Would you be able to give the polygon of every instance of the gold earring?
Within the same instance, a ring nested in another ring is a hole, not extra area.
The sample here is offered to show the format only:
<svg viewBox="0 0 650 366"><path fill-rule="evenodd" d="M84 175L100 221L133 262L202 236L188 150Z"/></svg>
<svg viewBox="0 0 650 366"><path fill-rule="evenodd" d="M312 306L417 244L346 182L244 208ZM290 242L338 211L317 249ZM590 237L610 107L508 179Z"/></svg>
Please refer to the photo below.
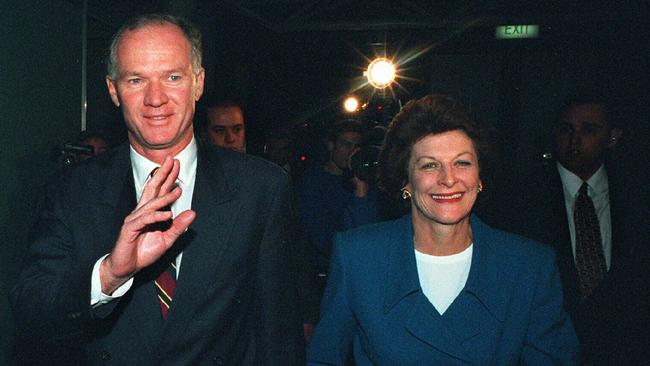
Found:
<svg viewBox="0 0 650 366"><path fill-rule="evenodd" d="M401 190L401 196L403 200L407 200L407 199L411 198L411 193L405 188Z"/></svg>
<svg viewBox="0 0 650 366"><path fill-rule="evenodd" d="M477 188L477 192L479 192L479 193L483 191L483 185L481 184L479 184Z"/></svg>

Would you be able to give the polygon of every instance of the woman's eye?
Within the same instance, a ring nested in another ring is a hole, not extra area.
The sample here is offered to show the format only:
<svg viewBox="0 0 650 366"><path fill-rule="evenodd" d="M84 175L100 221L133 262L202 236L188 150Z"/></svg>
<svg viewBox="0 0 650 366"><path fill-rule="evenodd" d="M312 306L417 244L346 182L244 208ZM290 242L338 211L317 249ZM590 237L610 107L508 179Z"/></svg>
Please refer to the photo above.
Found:
<svg viewBox="0 0 650 366"><path fill-rule="evenodd" d="M436 166L438 165L434 162L430 162L423 164L421 167L421 169L430 169L438 167Z"/></svg>
<svg viewBox="0 0 650 366"><path fill-rule="evenodd" d="M458 161L455 163L459 166L466 167L466 166L470 166L473 164L469 161Z"/></svg>

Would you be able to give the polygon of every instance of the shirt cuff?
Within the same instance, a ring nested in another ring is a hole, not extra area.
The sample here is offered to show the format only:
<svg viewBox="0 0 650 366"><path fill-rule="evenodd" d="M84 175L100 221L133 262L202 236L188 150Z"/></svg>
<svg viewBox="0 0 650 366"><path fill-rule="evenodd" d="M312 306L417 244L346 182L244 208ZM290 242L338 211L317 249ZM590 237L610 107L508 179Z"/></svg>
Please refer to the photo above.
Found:
<svg viewBox="0 0 650 366"><path fill-rule="evenodd" d="M109 254L106 254L99 259L95 264L93 268L91 282L91 295L90 304L93 308L108 303L113 300L122 297L131 287L133 283L133 276L127 281L115 290L112 295L108 295L103 293L101 289L101 281L99 272L100 264Z"/></svg>

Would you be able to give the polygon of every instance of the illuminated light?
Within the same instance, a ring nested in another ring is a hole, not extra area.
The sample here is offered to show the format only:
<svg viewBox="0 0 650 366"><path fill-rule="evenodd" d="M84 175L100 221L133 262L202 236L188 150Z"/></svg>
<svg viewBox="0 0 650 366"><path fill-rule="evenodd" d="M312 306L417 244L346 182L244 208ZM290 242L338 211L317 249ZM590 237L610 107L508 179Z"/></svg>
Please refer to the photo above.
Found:
<svg viewBox="0 0 650 366"><path fill-rule="evenodd" d="M367 78L369 83L374 87L378 89L382 89L387 87L394 81L396 74L396 70L395 66L392 62L385 58L378 58L371 62L364 74Z"/></svg>
<svg viewBox="0 0 650 366"><path fill-rule="evenodd" d="M299 158L300 161L306 161L307 159L308 158L304 155L301 155Z"/></svg>
<svg viewBox="0 0 650 366"><path fill-rule="evenodd" d="M359 105L359 101L356 97L352 96L350 96L345 99L344 104L344 108L346 112L352 113L358 111Z"/></svg>
<svg viewBox="0 0 650 366"><path fill-rule="evenodd" d="M537 38L539 33L539 25L506 25L504 26L497 26L495 35L497 39L516 39L533 38Z"/></svg>

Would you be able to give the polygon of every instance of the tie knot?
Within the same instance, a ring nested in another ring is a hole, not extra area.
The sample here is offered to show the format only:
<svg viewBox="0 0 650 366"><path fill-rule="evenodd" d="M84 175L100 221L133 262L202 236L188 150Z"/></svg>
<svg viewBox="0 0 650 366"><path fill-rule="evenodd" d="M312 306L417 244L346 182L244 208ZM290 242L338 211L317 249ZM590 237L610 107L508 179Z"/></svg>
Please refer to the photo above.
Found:
<svg viewBox="0 0 650 366"><path fill-rule="evenodd" d="M148 176L148 179L150 179L156 174L160 167L155 167L150 173Z"/></svg>
<svg viewBox="0 0 650 366"><path fill-rule="evenodd" d="M578 192L579 194L580 195L584 196L588 196L588 189L589 185L585 182L584 181L580 188Z"/></svg>

